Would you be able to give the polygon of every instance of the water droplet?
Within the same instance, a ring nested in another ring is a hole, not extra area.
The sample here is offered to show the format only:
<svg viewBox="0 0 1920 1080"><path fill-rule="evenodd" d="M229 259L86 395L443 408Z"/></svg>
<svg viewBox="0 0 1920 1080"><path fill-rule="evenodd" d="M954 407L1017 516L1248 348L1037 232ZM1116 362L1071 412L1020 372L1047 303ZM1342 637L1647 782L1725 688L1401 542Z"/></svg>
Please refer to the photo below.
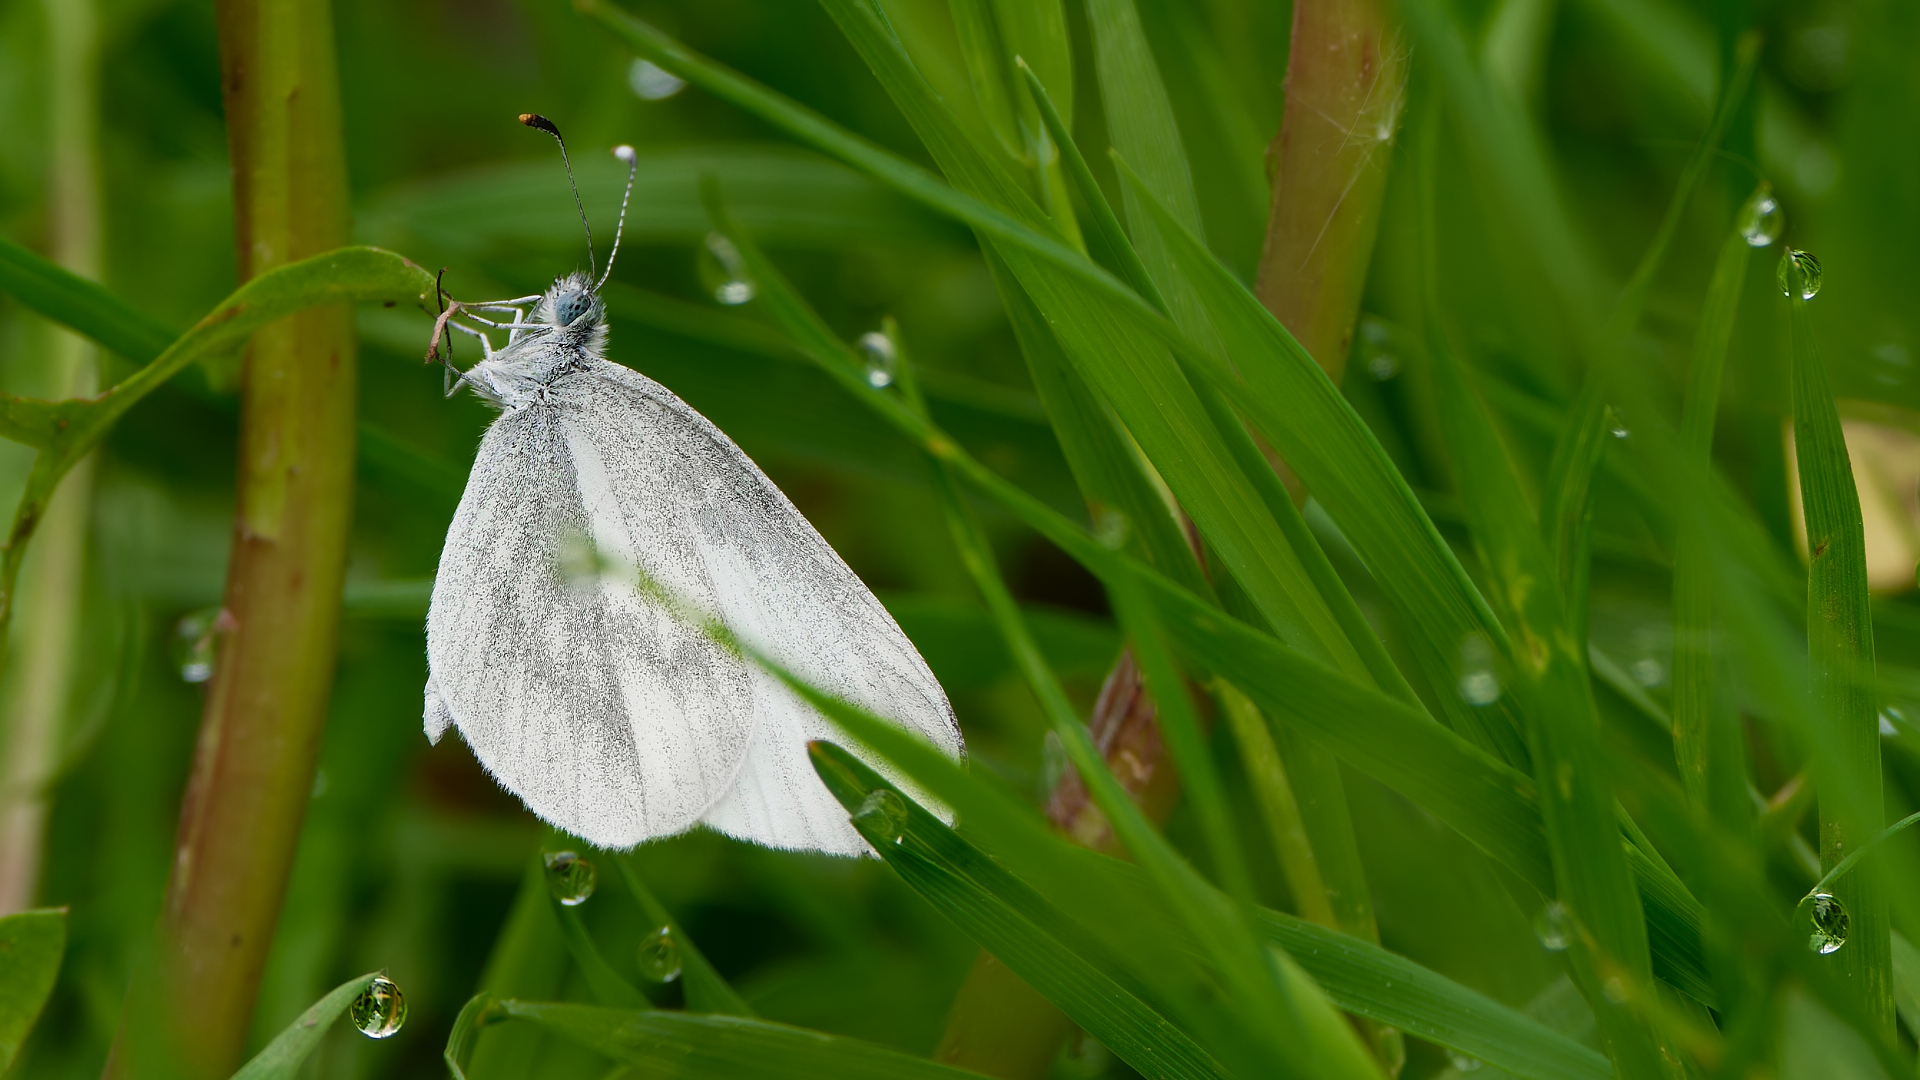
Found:
<svg viewBox="0 0 1920 1080"><path fill-rule="evenodd" d="M908 815L904 800L891 789L879 788L870 791L851 818L856 828L870 839L876 836L890 840L895 844L901 843Z"/></svg>
<svg viewBox="0 0 1920 1080"><path fill-rule="evenodd" d="M713 287L713 295L720 304L735 306L747 303L755 297L756 291L746 273L744 261L733 243L721 233L713 232L706 236L704 246L719 273L712 275L721 279Z"/></svg>
<svg viewBox="0 0 1920 1080"><path fill-rule="evenodd" d="M1098 504L1092 511L1091 522L1093 535L1102 545L1112 550L1119 550L1125 543L1130 531L1130 522L1124 513L1112 507Z"/></svg>
<svg viewBox="0 0 1920 1080"><path fill-rule="evenodd" d="M1878 715L1878 724L1879 734L1883 737L1893 737L1899 735L1899 729L1896 723L1896 718L1891 709L1882 709Z"/></svg>
<svg viewBox="0 0 1920 1080"><path fill-rule="evenodd" d="M1770 190L1763 189L1747 204L1741 226L1741 232L1748 245L1757 248L1763 248L1771 245L1781 234L1784 218L1780 205Z"/></svg>
<svg viewBox="0 0 1920 1080"><path fill-rule="evenodd" d="M1494 704L1500 697L1503 690L1493 664L1493 649L1485 636L1476 632L1464 638L1459 649L1461 662L1457 691L1463 701L1476 707Z"/></svg>
<svg viewBox="0 0 1920 1080"><path fill-rule="evenodd" d="M629 67L629 84L634 94L643 100L656 101L673 97L688 85L684 80L649 61L644 59L635 59Z"/></svg>
<svg viewBox="0 0 1920 1080"><path fill-rule="evenodd" d="M1630 437L1631 431L1626 425L1624 418L1617 410L1608 405L1605 412L1605 421L1609 432L1614 438L1623 440Z"/></svg>
<svg viewBox="0 0 1920 1080"><path fill-rule="evenodd" d="M1543 946L1549 951L1558 952L1568 948L1571 930L1571 918L1565 906L1557 900L1548 903L1534 918L1534 929Z"/></svg>
<svg viewBox="0 0 1920 1080"><path fill-rule="evenodd" d="M1613 1004L1624 1004L1628 998L1627 986L1620 975L1608 975L1602 982L1601 989L1604 997Z"/></svg>
<svg viewBox="0 0 1920 1080"><path fill-rule="evenodd" d="M1050 730L1043 736L1041 762L1042 792L1052 793L1071 768L1071 764L1061 740L1055 731Z"/></svg>
<svg viewBox="0 0 1920 1080"><path fill-rule="evenodd" d="M867 383L876 389L885 388L895 381L898 363L897 351L893 342L886 334L878 332L868 332L858 340L858 347L865 360L864 370Z"/></svg>
<svg viewBox="0 0 1920 1080"><path fill-rule="evenodd" d="M1840 949L1846 942L1850 928L1850 917L1841 901L1830 893L1816 893L1803 898L1799 906L1811 930L1808 946L1811 950L1822 955L1832 954Z"/></svg>
<svg viewBox="0 0 1920 1080"><path fill-rule="evenodd" d="M1819 293L1822 282L1822 268L1817 258L1809 253L1789 248L1778 263L1777 282L1784 295L1791 296L1797 295L1804 300L1811 300Z"/></svg>
<svg viewBox="0 0 1920 1080"><path fill-rule="evenodd" d="M1106 1076L1111 1069L1113 1060L1111 1052L1101 1043L1083 1031L1077 1031L1060 1050L1054 1074L1074 1078L1093 1078Z"/></svg>
<svg viewBox="0 0 1920 1080"><path fill-rule="evenodd" d="M212 677L216 655L216 639L220 608L210 607L188 613L176 623L171 650L176 667L184 681L191 683L204 683Z"/></svg>
<svg viewBox="0 0 1920 1080"><path fill-rule="evenodd" d="M1399 363L1395 357L1386 353L1381 353L1372 358L1367 365L1367 370L1371 377L1377 381L1387 381L1395 377L1399 371Z"/></svg>
<svg viewBox="0 0 1920 1080"><path fill-rule="evenodd" d="M593 894L597 881L597 873L592 863L570 850L544 854L544 859L550 892L564 906L576 906L585 902Z"/></svg>
<svg viewBox="0 0 1920 1080"><path fill-rule="evenodd" d="M642 974L652 981L663 984L670 983L681 977L683 966L681 952L677 940L669 927L662 926L643 939L638 948L637 963Z"/></svg>
<svg viewBox="0 0 1920 1080"><path fill-rule="evenodd" d="M1634 661L1630 668L1630 675L1641 686L1650 688L1659 686L1666 681L1665 665L1656 657L1647 656Z"/></svg>
<svg viewBox="0 0 1920 1080"><path fill-rule="evenodd" d="M1462 1073L1469 1073L1479 1070L1484 1063L1478 1059L1455 1050L1449 1049L1447 1053L1450 1064L1455 1072Z"/></svg>
<svg viewBox="0 0 1920 1080"><path fill-rule="evenodd" d="M408 1012L404 996L395 983L382 975L375 977L369 986L353 1000L349 1008L349 1015L354 1025L369 1038L384 1039L396 1034L404 1024Z"/></svg>

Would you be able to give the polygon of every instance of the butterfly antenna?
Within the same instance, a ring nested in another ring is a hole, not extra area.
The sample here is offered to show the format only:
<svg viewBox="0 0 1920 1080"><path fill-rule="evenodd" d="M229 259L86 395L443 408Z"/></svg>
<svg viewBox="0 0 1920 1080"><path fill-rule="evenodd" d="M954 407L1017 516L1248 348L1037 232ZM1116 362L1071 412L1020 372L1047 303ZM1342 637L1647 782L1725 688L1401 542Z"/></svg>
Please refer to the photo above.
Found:
<svg viewBox="0 0 1920 1080"><path fill-rule="evenodd" d="M519 120L524 125L550 134L559 146L585 234L589 253L590 273L597 272L590 227L571 167L563 137L554 123L540 114L520 114Z"/></svg>
<svg viewBox="0 0 1920 1080"><path fill-rule="evenodd" d="M632 146L623 144L614 148L613 153L615 157L629 165L629 175L624 192L612 250L609 256L609 265L593 288L596 292L610 277L620 245L624 227L624 222L637 172L637 154Z"/></svg>

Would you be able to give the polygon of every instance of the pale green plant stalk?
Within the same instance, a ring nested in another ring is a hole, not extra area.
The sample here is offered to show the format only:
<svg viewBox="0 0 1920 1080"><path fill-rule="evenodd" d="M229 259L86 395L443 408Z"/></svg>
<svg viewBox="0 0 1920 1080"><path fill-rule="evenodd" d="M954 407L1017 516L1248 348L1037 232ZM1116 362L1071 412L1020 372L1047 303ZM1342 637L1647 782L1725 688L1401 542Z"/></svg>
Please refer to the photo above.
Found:
<svg viewBox="0 0 1920 1080"><path fill-rule="evenodd" d="M93 465L91 456L77 464L55 493L40 527L45 539L26 567L27 584L6 691L6 723L0 769L0 915L32 907L39 880L47 806L46 791L58 757L62 723L72 686L87 546ZM94 0L48 0L44 5L48 35L46 60L50 159L47 183L52 254L56 262L82 276L97 279L101 272L101 222L98 168L98 37ZM96 346L75 333L52 328L43 388L52 399L88 395L97 387Z"/></svg>
<svg viewBox="0 0 1920 1080"><path fill-rule="evenodd" d="M157 1069L195 1078L226 1076L242 1055L308 797L330 687L351 500L354 436L356 353L351 307L339 305L307 310L256 332L244 361L237 511L218 656L183 809L153 971L134 990L109 1075L146 1075ZM349 238L347 187L330 4L325 0L224 0L217 6L226 110L234 177L239 277L244 281L292 261L342 246Z"/></svg>

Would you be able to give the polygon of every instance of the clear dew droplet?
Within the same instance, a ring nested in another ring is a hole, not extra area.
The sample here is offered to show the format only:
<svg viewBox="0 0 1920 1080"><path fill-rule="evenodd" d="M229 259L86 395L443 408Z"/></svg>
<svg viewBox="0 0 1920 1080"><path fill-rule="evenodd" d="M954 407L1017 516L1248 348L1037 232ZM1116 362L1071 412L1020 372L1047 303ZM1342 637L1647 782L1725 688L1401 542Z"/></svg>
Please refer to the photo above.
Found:
<svg viewBox="0 0 1920 1080"><path fill-rule="evenodd" d="M1791 297L1797 295L1804 300L1811 300L1819 293L1822 283L1822 269L1819 260L1810 253L1789 248L1782 256L1777 268L1777 282L1783 294Z"/></svg>
<svg viewBox="0 0 1920 1080"><path fill-rule="evenodd" d="M755 297L756 291L746 273L744 261L733 243L725 236L716 231L705 236L704 247L717 265L722 279L713 286L713 295L720 304L735 306L747 303Z"/></svg>
<svg viewBox="0 0 1920 1080"><path fill-rule="evenodd" d="M1389 381L1399 373L1399 363L1395 357L1386 353L1381 353L1372 358L1367 365L1368 374L1376 381Z"/></svg>
<svg viewBox="0 0 1920 1080"><path fill-rule="evenodd" d="M549 891L564 906L578 906L591 897L597 884L597 872L592 863L571 850L544 854Z"/></svg>
<svg viewBox="0 0 1920 1080"><path fill-rule="evenodd" d="M1546 904L1534 918L1534 930L1542 945L1549 951L1557 952L1567 950L1570 941L1571 921L1569 913L1563 904L1556 900Z"/></svg>
<svg viewBox="0 0 1920 1080"><path fill-rule="evenodd" d="M213 673L216 654L216 631L220 609L215 606L188 613L176 623L171 650L174 662L182 680L191 683L202 683L208 681Z"/></svg>
<svg viewBox="0 0 1920 1080"><path fill-rule="evenodd" d="M648 60L636 58L629 67L629 85L635 95L643 100L656 101L673 97L688 85L685 81Z"/></svg>
<svg viewBox="0 0 1920 1080"><path fill-rule="evenodd" d="M1741 234L1749 245L1756 248L1763 248L1771 245L1781 234L1784 221L1784 216L1779 203L1769 190L1763 190L1745 206L1745 214L1741 224Z"/></svg>
<svg viewBox="0 0 1920 1080"><path fill-rule="evenodd" d="M681 976L683 968L681 951L676 938L669 927L662 926L643 939L638 948L637 961L640 972L649 979L660 984L671 983Z"/></svg>
<svg viewBox="0 0 1920 1080"><path fill-rule="evenodd" d="M1463 701L1476 707L1490 705L1498 701L1503 691L1493 663L1493 649L1483 634L1473 633L1464 638L1460 647L1460 672L1457 684L1457 692Z"/></svg>
<svg viewBox="0 0 1920 1080"><path fill-rule="evenodd" d="M1093 535L1102 545L1112 550L1118 550L1125 545L1130 529L1130 522L1124 513L1112 507L1098 504L1092 511L1091 522Z"/></svg>
<svg viewBox="0 0 1920 1080"><path fill-rule="evenodd" d="M1479 1070L1484 1063L1478 1059L1455 1050L1448 1049L1448 1055L1449 1063L1456 1073L1469 1073Z"/></svg>
<svg viewBox="0 0 1920 1080"><path fill-rule="evenodd" d="M864 367L866 380L870 386L879 389L892 385L895 380L898 366L898 356L894 343L885 333L870 332L863 335L858 342L858 347L865 361Z"/></svg>
<svg viewBox="0 0 1920 1080"><path fill-rule="evenodd" d="M367 1038L384 1039L398 1033L406 1020L407 1008L404 996L396 984L383 975L375 977L371 984L350 1003L349 1015L352 1022Z"/></svg>
<svg viewBox="0 0 1920 1080"><path fill-rule="evenodd" d="M878 836L897 844L902 842L908 815L904 800L891 789L879 788L869 792L851 818L859 831L871 838Z"/></svg>
<svg viewBox="0 0 1920 1080"><path fill-rule="evenodd" d="M1832 894L1823 892L1804 897L1799 906L1810 929L1809 949L1821 955L1829 955L1839 950L1846 942L1850 928L1850 916L1841 901Z"/></svg>

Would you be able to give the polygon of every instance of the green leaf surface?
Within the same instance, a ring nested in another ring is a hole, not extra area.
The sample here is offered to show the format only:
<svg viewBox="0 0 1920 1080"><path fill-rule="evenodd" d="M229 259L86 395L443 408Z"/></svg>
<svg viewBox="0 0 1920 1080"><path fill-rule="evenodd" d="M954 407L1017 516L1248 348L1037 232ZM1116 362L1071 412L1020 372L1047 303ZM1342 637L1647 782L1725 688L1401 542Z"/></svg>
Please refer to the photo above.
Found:
<svg viewBox="0 0 1920 1080"><path fill-rule="evenodd" d="M980 1075L932 1062L859 1040L743 1017L658 1011L640 1012L562 1003L527 1002L509 999L497 1004L507 1017L535 1024L636 1070L639 1075L681 1077L690 1080L730 1080L734 1078L778 1076L792 1080L962 1080Z"/></svg>
<svg viewBox="0 0 1920 1080"><path fill-rule="evenodd" d="M332 1025L371 984L379 973L369 973L343 983L316 1002L284 1029L265 1047L234 1074L231 1080L292 1080Z"/></svg>
<svg viewBox="0 0 1920 1080"><path fill-rule="evenodd" d="M17 913L0 918L0 1072L6 1072L33 1027L55 985L65 951L67 913L65 909L45 909Z"/></svg>
<svg viewBox="0 0 1920 1080"><path fill-rule="evenodd" d="M666 928L677 946L681 962L681 975L687 1007L692 1011L752 1017L757 1014L726 981L640 877L630 857L624 854L614 854L608 857L619 873L623 882L654 928Z"/></svg>
<svg viewBox="0 0 1920 1080"><path fill-rule="evenodd" d="M9 240L0 237L0 291L9 294L25 306L54 321L70 327L135 363L145 363L160 354L176 336L169 330L132 309L99 284L79 276Z"/></svg>
<svg viewBox="0 0 1920 1080"><path fill-rule="evenodd" d="M1806 622L1815 724L1828 750L1858 779L1845 790L1820 789L1821 866L1829 870L1884 826L1878 705L1874 690L1874 636L1866 568L1865 532L1854 474L1826 370L1809 321L1798 270L1787 265L1798 252L1783 255L1784 282L1790 290L1793 430L1808 548ZM1884 1030L1891 1032L1894 1020L1887 898L1880 875L1869 865L1834 887L1853 920L1847 948L1832 957L1850 992Z"/></svg>

